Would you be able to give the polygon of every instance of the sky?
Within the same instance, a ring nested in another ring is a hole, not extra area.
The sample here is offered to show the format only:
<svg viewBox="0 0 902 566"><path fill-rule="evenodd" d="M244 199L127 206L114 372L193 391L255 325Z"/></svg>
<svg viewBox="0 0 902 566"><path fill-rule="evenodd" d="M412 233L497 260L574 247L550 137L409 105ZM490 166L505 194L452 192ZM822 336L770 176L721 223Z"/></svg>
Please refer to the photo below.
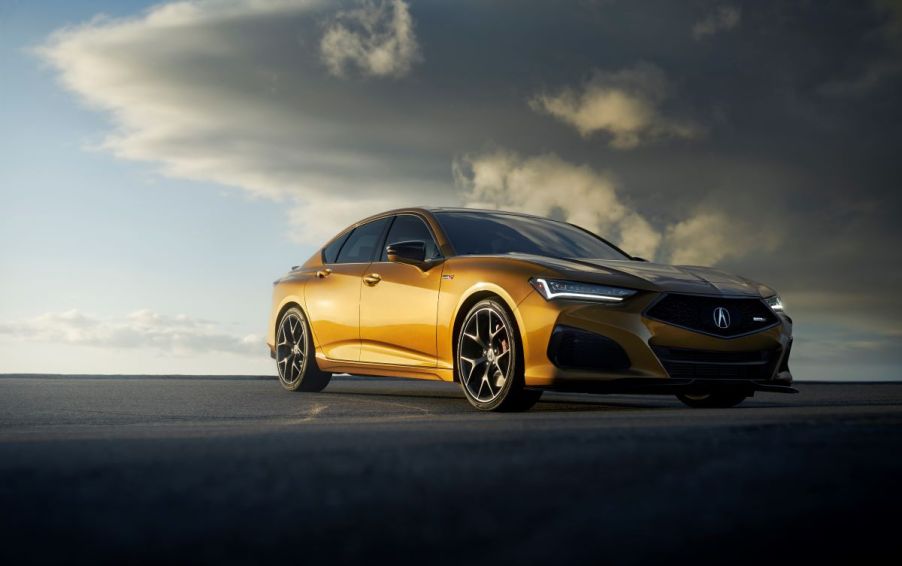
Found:
<svg viewBox="0 0 902 566"><path fill-rule="evenodd" d="M369 214L397 206L460 205L520 210L575 222L608 238L633 254L666 263L712 265L765 283L779 291L796 323L792 365L796 379L879 380L902 378L900 199L902 99L902 2L646 1L608 0L561 2L206 0L153 3L95 0L81 2L0 0L0 372L275 374L262 338L268 321L272 280L309 257L331 234Z"/></svg>

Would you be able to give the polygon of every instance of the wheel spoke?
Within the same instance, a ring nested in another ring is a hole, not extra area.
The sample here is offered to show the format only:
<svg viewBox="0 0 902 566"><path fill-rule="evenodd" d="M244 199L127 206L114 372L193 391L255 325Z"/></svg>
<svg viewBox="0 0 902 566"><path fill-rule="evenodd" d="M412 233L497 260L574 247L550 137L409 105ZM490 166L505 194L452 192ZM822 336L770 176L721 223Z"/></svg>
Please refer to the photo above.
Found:
<svg viewBox="0 0 902 566"><path fill-rule="evenodd" d="M495 375L495 384L499 389L503 386L507 379L505 373L500 366L496 360L495 365L497 371Z"/></svg>
<svg viewBox="0 0 902 566"><path fill-rule="evenodd" d="M306 338L306 328L302 319L294 313L290 313L282 319L277 333L276 356L280 379L287 385L291 385L295 383L301 378L305 362L307 345Z"/></svg>
<svg viewBox="0 0 902 566"><path fill-rule="evenodd" d="M493 389L492 386L491 379L489 379L487 375L483 380L488 390L489 395L487 400L490 400L495 397L496 393Z"/></svg>
<svg viewBox="0 0 902 566"><path fill-rule="evenodd" d="M470 366L466 380L469 383L472 379L473 374L476 368L480 365L486 361L486 357L482 357L474 359L468 358L462 356L460 357L461 361L469 362Z"/></svg>
<svg viewBox="0 0 902 566"><path fill-rule="evenodd" d="M290 383L292 380L293 369L292 364L293 360L292 359L292 355L289 353L285 358L285 363L284 367L285 375L284 374L285 381Z"/></svg>
<svg viewBox="0 0 902 566"><path fill-rule="evenodd" d="M490 307L484 307L471 314L467 320L461 332L461 340L459 344L458 360L460 379L469 396L480 402L489 402L498 397L501 393L513 368L511 361L509 344L510 333L504 318L498 311Z"/></svg>
<svg viewBox="0 0 902 566"><path fill-rule="evenodd" d="M465 331L464 336L467 338L473 341L479 345L480 347L485 348L486 346L482 340L478 335L470 334L466 332Z"/></svg>
<svg viewBox="0 0 902 566"><path fill-rule="evenodd" d="M482 380L485 384L488 391L489 396L487 400L494 398L496 393L492 390L491 377L493 372L492 369L493 364L491 362L486 364L485 370L482 377Z"/></svg>

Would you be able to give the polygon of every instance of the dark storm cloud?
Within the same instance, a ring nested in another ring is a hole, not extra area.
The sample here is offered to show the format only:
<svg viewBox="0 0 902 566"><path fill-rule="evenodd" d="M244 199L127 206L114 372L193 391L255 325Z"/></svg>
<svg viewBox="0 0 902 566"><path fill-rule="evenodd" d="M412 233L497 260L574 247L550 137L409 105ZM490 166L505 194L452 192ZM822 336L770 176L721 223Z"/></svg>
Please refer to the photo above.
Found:
<svg viewBox="0 0 902 566"><path fill-rule="evenodd" d="M113 116L116 127L105 144L120 157L158 162L169 175L219 182L290 203L302 236L314 240L371 210L399 204L480 202L547 213L554 211L622 237L624 247L680 261L717 263L780 288L802 324L801 340L841 341L844 331L863 361L898 338L902 277L898 147L902 122L898 2L554 2L392 2L342 3L218 0L178 3L121 21L99 20L55 34L41 50L71 91ZM543 191L596 195L594 207L566 207ZM614 148L611 139L624 132L636 135ZM544 103L570 92L557 107Z"/></svg>

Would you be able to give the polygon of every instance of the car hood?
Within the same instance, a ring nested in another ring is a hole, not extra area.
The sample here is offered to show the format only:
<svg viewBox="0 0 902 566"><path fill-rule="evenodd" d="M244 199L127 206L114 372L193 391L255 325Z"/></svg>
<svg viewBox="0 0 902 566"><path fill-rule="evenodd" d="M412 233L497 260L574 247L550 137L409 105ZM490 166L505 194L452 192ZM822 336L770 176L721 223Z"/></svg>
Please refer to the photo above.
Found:
<svg viewBox="0 0 902 566"><path fill-rule="evenodd" d="M710 268L697 266L677 266L629 260L584 259L576 260L551 258L531 255L528 260L556 272L553 276L571 277L588 282L596 282L647 290L696 294L742 296L752 296L759 297L773 295L773 290L761 284L736 275Z"/></svg>

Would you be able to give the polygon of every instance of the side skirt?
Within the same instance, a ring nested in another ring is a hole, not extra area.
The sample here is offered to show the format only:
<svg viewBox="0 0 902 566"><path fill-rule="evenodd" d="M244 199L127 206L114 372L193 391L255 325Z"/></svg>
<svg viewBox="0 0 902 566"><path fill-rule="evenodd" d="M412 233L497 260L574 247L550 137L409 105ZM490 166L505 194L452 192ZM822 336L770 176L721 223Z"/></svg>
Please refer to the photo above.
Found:
<svg viewBox="0 0 902 566"><path fill-rule="evenodd" d="M316 359L318 367L323 371L335 373L345 373L362 376L409 378L427 380L453 381L453 371L448 369L433 367L418 367L376 364L360 362L329 360L323 357L318 352Z"/></svg>

